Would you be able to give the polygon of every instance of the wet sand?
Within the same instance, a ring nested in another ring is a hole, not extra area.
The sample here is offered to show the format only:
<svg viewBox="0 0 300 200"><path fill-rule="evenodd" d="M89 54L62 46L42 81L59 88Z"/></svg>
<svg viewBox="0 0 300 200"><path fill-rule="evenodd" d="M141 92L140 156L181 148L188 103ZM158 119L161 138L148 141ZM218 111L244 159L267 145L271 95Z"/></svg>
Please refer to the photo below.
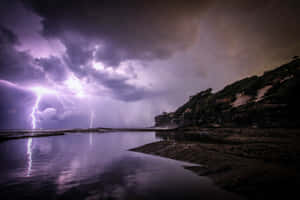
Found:
<svg viewBox="0 0 300 200"><path fill-rule="evenodd" d="M213 179L216 184L229 191L235 192L251 199L276 199L281 198L288 199L292 199L293 195L298 195L297 189L300 182L300 175L299 171L300 167L300 130L290 129L233 129L229 128L225 129L221 128L214 129L210 128L206 129L192 128L174 132L157 132L157 136L164 138L164 141L148 144L131 150L134 151L151 154L194 163L200 164L200 167L185 167L191 170L202 176L207 176Z"/></svg>

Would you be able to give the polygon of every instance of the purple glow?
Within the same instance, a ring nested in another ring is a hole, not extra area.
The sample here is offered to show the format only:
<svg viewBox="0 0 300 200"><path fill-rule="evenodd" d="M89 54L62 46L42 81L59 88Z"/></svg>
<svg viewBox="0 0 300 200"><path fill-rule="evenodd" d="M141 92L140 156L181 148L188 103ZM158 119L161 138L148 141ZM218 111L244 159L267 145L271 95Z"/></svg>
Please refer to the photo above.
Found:
<svg viewBox="0 0 300 200"><path fill-rule="evenodd" d="M289 1L284 3L269 1L265 3L232 3L224 4L218 1L194 1L188 4L180 1L174 4L167 1L154 6L150 3L124 4L122 10L115 9L113 1L103 5L98 1L87 2L79 0L76 4L71 4L67 1L56 1L52 4L45 4L38 1L11 1L4 1L0 9L0 85L6 98L2 98L3 111L0 117L2 129L11 128L84 128L93 127L97 125L115 127L137 127L153 125L155 116L165 111L172 111L185 102L188 97L204 89L211 88L216 91L228 84L245 77L261 73L287 61L292 55L299 55L300 50L299 39L299 5ZM34 99L27 94L28 90L34 93ZM91 116L91 109L96 117ZM141 12L131 12L137 9ZM21 123L15 123L17 118ZM106 13L113 13L112 17ZM128 22L125 27L123 21Z"/></svg>

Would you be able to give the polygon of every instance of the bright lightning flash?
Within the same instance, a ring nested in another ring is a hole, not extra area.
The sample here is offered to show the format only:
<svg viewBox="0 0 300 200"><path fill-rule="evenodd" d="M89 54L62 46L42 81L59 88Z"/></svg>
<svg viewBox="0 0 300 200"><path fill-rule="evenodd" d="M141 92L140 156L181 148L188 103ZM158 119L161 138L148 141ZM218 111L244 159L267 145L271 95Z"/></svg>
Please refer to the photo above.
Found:
<svg viewBox="0 0 300 200"><path fill-rule="evenodd" d="M43 95L50 94L56 94L56 91L48 89L43 87L37 86L38 87L33 87L29 89L34 92L36 95L36 99L35 103L32 108L32 112L31 112L30 116L32 120L32 129L36 129L37 121L36 114L38 111L40 102ZM28 162L27 173L27 177L29 177L31 173L32 163L32 138L29 138L27 142L27 150Z"/></svg>
<svg viewBox="0 0 300 200"><path fill-rule="evenodd" d="M83 86L81 80L76 77L75 75L71 75L64 83L78 98L82 98L85 97L84 87Z"/></svg>
<svg viewBox="0 0 300 200"><path fill-rule="evenodd" d="M48 94L56 94L56 91L46 88L38 86L37 87L33 87L29 89L35 93L37 97L34 105L33 106L32 111L30 115L30 116L32 120L32 129L36 129L36 125L37 121L36 114L38 112L39 104L43 95Z"/></svg>
<svg viewBox="0 0 300 200"><path fill-rule="evenodd" d="M94 111L91 111L90 114L90 123L89 128L93 128L93 124L94 118L95 114L94 116Z"/></svg>
<svg viewBox="0 0 300 200"><path fill-rule="evenodd" d="M90 114L90 123L89 128L93 128L94 116L95 116L94 111L91 111ZM91 132L89 136L89 142L91 146L93 143L93 136Z"/></svg>
<svg viewBox="0 0 300 200"><path fill-rule="evenodd" d="M37 94L37 97L34 105L32 109L31 115L32 123L32 129L36 129L36 116L35 116L38 110L38 108L41 98L41 94Z"/></svg>

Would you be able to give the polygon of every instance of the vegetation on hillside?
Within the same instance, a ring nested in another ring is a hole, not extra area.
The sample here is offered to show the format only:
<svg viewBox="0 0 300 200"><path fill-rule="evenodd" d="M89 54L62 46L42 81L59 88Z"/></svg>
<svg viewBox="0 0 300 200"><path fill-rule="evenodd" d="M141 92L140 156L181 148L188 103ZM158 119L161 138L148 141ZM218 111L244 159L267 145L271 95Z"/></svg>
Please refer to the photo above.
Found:
<svg viewBox="0 0 300 200"><path fill-rule="evenodd" d="M300 110L299 102L300 98L298 92L300 84L300 60L297 56L294 60L271 71L267 71L261 76L254 76L243 79L227 86L217 93L212 93L212 89L208 89L190 97L189 101L172 113L165 113L155 118L156 126L188 126L192 125L208 127L210 126L217 127L297 127L300 122L297 116Z"/></svg>

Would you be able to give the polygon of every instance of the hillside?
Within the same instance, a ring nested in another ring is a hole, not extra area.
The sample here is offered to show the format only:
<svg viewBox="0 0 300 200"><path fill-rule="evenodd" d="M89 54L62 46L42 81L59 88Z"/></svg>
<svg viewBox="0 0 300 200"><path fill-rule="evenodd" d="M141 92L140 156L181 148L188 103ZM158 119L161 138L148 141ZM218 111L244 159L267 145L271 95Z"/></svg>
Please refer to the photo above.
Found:
<svg viewBox="0 0 300 200"><path fill-rule="evenodd" d="M155 117L155 126L174 126L179 127L188 126L211 127L287 127L292 128L300 126L300 119L298 116L300 109L299 101L300 102L299 88L300 84L300 59L296 59L273 70L265 72L262 76L254 76L243 79L225 87L224 89L216 93L212 93L212 89L208 89L190 97L189 101L180 107L176 111L169 113L165 113Z"/></svg>

